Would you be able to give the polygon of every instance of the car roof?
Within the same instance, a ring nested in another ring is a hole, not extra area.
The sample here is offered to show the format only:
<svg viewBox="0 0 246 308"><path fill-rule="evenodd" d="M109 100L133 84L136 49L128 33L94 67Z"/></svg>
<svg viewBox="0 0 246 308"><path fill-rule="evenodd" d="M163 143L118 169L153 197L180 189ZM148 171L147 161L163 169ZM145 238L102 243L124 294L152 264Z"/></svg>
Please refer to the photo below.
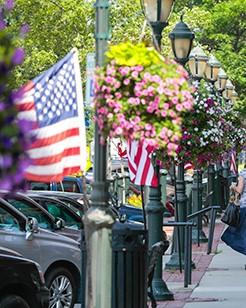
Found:
<svg viewBox="0 0 246 308"><path fill-rule="evenodd" d="M28 202L34 206L32 207L35 207L39 209L45 215L49 217L49 219L55 222L55 217L54 217L44 208L37 202L28 196L24 193L20 192L16 192L14 193L10 193L9 196L14 198L15 199L24 200ZM6 201L5 198L4 200ZM12 207L11 203L10 204ZM14 205L13 207L15 208Z"/></svg>
<svg viewBox="0 0 246 308"><path fill-rule="evenodd" d="M66 205L67 204L63 202L57 198L54 197L56 196L48 196L36 193L32 191L30 192L32 193L28 193L28 195L30 198L34 198L36 197L42 200L46 200L44 199L57 202L59 204L74 216L79 221L81 221L81 217L77 214L71 209Z"/></svg>

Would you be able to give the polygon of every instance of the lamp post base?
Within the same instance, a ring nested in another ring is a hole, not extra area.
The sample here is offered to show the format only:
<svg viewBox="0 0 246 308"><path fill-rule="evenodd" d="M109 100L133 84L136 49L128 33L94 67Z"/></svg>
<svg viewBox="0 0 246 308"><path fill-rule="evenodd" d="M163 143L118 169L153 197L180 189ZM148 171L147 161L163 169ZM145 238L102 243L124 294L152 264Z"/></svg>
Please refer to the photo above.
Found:
<svg viewBox="0 0 246 308"><path fill-rule="evenodd" d="M153 294L154 296L157 301L163 301L174 300L174 297L172 292L168 290L168 288L165 282L161 279L156 279L154 278L152 282Z"/></svg>
<svg viewBox="0 0 246 308"><path fill-rule="evenodd" d="M174 252L171 256L171 257L167 263L166 262L165 269L176 270L180 269L179 256L180 255L176 252ZM184 256L182 253L181 258L181 268L184 269ZM191 264L191 268L194 269L196 268L195 264L192 260Z"/></svg>
<svg viewBox="0 0 246 308"><path fill-rule="evenodd" d="M208 242L208 239L203 230L199 230L199 242L204 243ZM194 229L192 231L192 243L198 243L198 236L197 231L198 230Z"/></svg>

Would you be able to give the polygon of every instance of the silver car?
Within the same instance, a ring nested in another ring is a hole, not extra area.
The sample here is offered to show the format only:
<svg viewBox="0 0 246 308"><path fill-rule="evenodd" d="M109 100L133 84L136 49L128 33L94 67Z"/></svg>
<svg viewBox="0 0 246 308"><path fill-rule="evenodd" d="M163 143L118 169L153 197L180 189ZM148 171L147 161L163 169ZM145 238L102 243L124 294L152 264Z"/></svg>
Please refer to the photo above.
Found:
<svg viewBox="0 0 246 308"><path fill-rule="evenodd" d="M39 263L44 274L46 284L50 291L50 302L49 307L52 308L58 307L63 308L70 308L74 306L74 303L78 301L80 288L80 281L81 253L78 242L64 236L56 234L38 227L38 223L36 219L31 217L27 219L24 215L0 197L0 245L16 251L25 257Z"/></svg>

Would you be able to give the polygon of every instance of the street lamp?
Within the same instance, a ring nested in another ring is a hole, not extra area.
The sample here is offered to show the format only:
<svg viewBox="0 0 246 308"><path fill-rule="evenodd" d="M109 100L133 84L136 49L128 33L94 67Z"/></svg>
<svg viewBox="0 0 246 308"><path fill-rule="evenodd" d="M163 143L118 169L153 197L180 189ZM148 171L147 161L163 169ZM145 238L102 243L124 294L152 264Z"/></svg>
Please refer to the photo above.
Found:
<svg viewBox="0 0 246 308"><path fill-rule="evenodd" d="M215 56L211 55L208 60L205 72L206 79L211 83L214 84L215 82L218 78L219 70L221 66L220 62L217 60Z"/></svg>
<svg viewBox="0 0 246 308"><path fill-rule="evenodd" d="M233 90L231 98L233 105L235 103L238 97L238 93L234 90Z"/></svg>
<svg viewBox="0 0 246 308"><path fill-rule="evenodd" d="M161 50L161 46L162 32L164 28L168 25L168 20L172 10L174 3L175 0L141 0L141 5L146 19L149 23L153 31L153 39L155 48L159 51Z"/></svg>
<svg viewBox="0 0 246 308"><path fill-rule="evenodd" d="M223 93L224 98L228 100L230 100L232 96L234 88L234 87L231 81L229 80L227 80L224 92Z"/></svg>
<svg viewBox="0 0 246 308"><path fill-rule="evenodd" d="M226 84L228 77L224 70L221 68L220 67L218 74L218 78L216 82L215 81L215 86L217 90L218 90L220 94L221 93L225 90Z"/></svg>
<svg viewBox="0 0 246 308"><path fill-rule="evenodd" d="M184 66L189 58L189 54L191 50L193 41L195 35L183 21L183 15L181 15L181 22L177 23L174 29L169 35L171 42L173 52L176 62L177 62ZM185 191L184 165L182 161L178 166L178 170L176 182L176 198L177 202L176 207L176 218L178 222L185 222L187 219L187 197ZM166 268L179 268L179 253L181 253L181 258L182 266L184 263L184 249L185 251L184 242L184 231L182 228L179 233L178 229L178 238L180 235L180 240L176 241L172 255L169 261L166 265ZM181 252L179 251L177 246L179 246L178 242L180 243L180 248Z"/></svg>
<svg viewBox="0 0 246 308"><path fill-rule="evenodd" d="M181 19L179 23L177 23L175 27L169 35L169 37L171 41L172 50L176 61L182 65L184 66L188 60L189 55L192 47L193 40L195 36L194 34L189 28L183 21L183 15L181 15Z"/></svg>
<svg viewBox="0 0 246 308"><path fill-rule="evenodd" d="M189 61L188 63L191 74L193 79L198 81L202 79L204 75L205 72L208 59L208 57L205 53L201 47L197 46L191 50L189 57Z"/></svg>
<svg viewBox="0 0 246 308"><path fill-rule="evenodd" d="M153 42L155 47L157 51L161 52L161 44L162 32L164 28L168 25L168 19L173 8L174 0L141 0L141 5L146 19L150 25L152 29L153 33ZM154 244L159 241L163 240L163 221L164 207L161 201L160 169L160 167L156 165L155 168L156 173L159 179L159 187L150 187L148 197L146 208L147 217L148 231L149 249ZM166 284L162 278L162 256L157 261L152 282L152 287L154 296L156 300L173 300L174 298L172 292L169 291Z"/></svg>

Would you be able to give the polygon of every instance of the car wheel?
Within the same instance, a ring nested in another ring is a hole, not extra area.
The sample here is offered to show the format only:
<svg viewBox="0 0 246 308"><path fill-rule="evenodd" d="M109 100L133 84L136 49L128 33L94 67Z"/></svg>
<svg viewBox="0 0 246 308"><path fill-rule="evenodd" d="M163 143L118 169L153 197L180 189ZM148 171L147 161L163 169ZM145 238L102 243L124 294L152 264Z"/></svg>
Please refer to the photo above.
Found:
<svg viewBox="0 0 246 308"><path fill-rule="evenodd" d="M29 304L21 297L17 295L11 294L6 296L5 296L0 299L0 307L3 308L30 308Z"/></svg>
<svg viewBox="0 0 246 308"><path fill-rule="evenodd" d="M58 268L51 270L46 276L46 284L49 289L50 293L49 308L57 308L55 307L64 308L72 308L74 305L76 298L76 285L75 280L70 271L65 268Z"/></svg>

